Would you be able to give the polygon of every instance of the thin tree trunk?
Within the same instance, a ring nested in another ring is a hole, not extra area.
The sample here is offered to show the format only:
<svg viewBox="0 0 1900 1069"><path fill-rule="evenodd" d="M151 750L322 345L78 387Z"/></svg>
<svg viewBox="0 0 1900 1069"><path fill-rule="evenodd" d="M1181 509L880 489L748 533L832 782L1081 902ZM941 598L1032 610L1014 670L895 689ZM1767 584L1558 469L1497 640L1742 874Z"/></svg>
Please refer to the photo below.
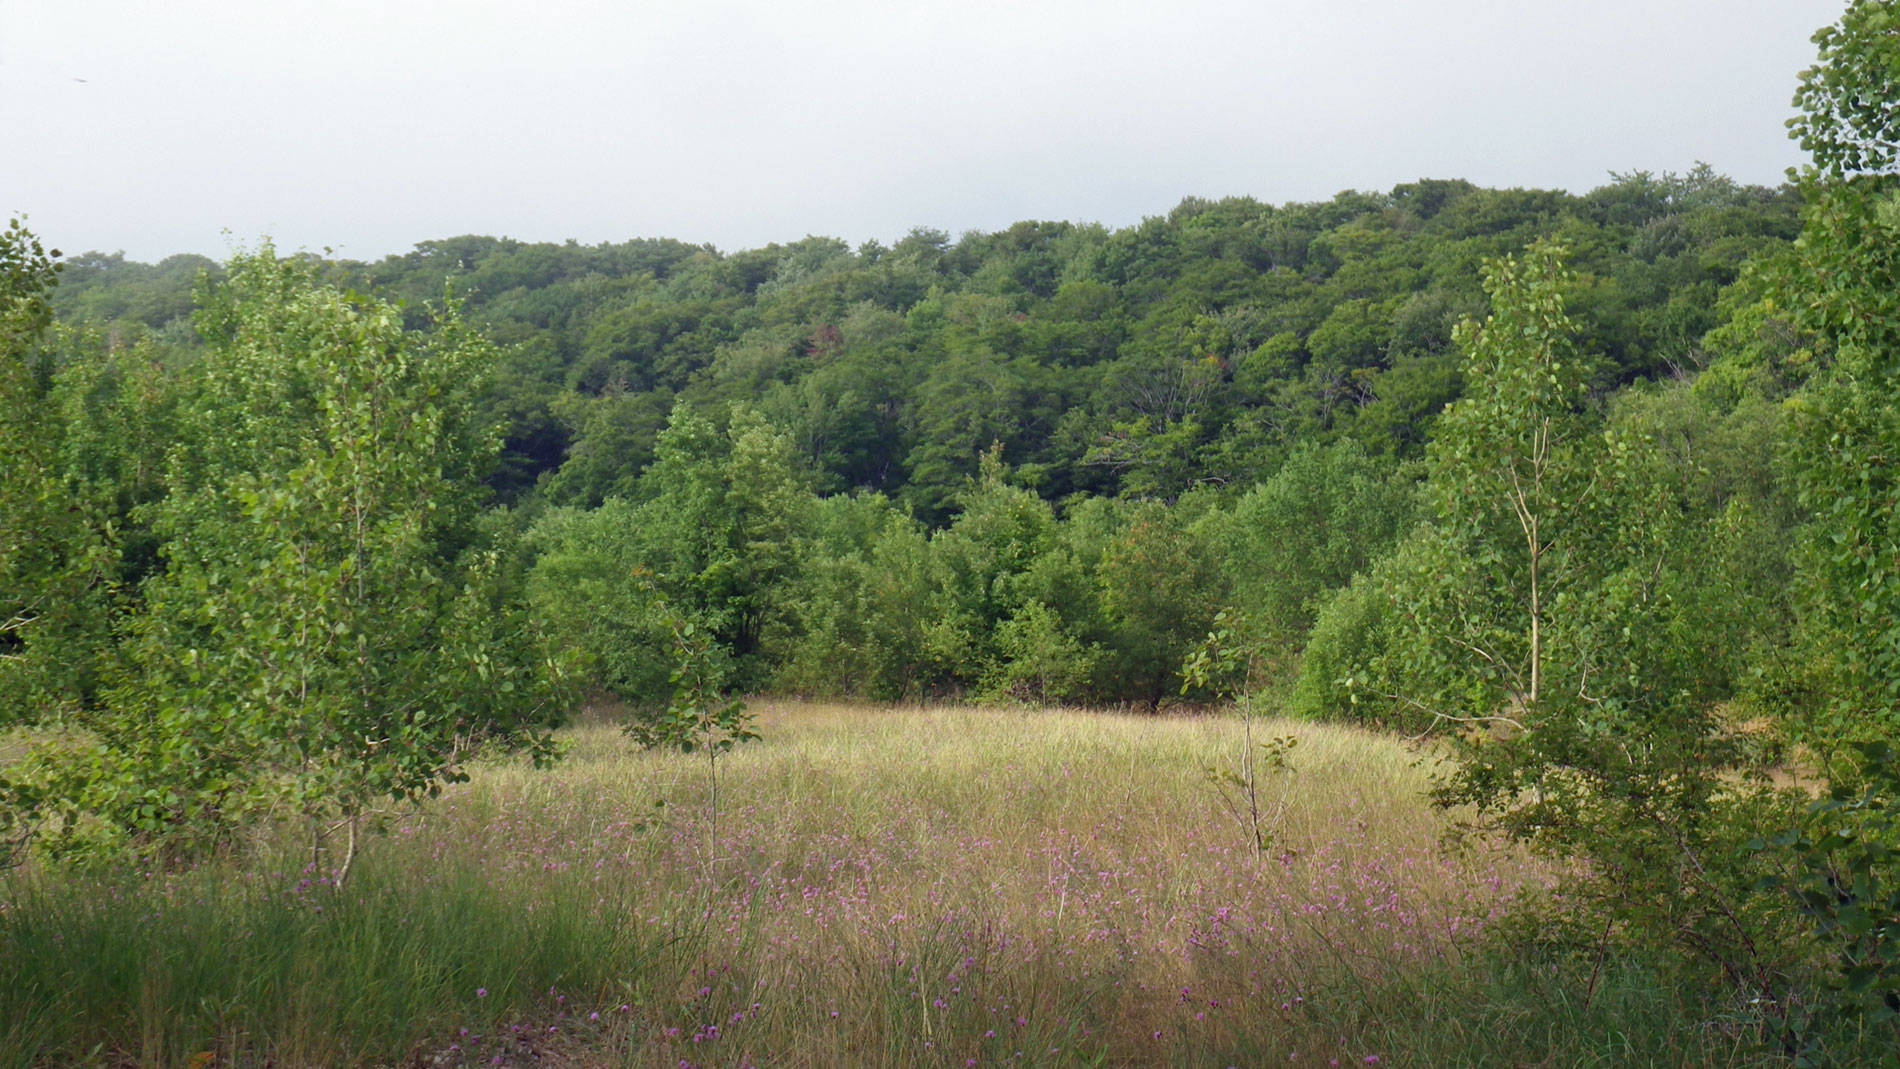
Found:
<svg viewBox="0 0 1900 1069"><path fill-rule="evenodd" d="M339 869L336 884L336 890L341 891L350 876L356 854L358 816L354 813L349 817L346 852L342 864Z"/></svg>

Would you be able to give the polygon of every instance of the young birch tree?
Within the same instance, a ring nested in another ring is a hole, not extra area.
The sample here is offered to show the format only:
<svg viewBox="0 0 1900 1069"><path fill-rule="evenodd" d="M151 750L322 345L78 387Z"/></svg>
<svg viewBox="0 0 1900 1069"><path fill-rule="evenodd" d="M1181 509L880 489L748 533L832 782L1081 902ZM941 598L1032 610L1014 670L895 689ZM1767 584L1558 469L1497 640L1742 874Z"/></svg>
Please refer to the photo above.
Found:
<svg viewBox="0 0 1900 1069"><path fill-rule="evenodd" d="M1591 521L1605 490L1602 479L1603 444L1583 415L1585 368L1572 343L1574 328L1564 311L1563 249L1539 244L1521 259L1507 258L1489 265L1486 284L1494 309L1485 322L1465 321L1454 336L1466 355L1467 394L1444 412L1433 443L1428 493L1435 518L1406 557L1414 566L1405 586L1414 601L1403 607L1411 641L1403 645L1406 692L1397 697L1436 720L1476 728L1528 731L1552 685L1553 661L1571 661L1580 650L1562 638L1577 604L1572 587L1578 571L1599 563L1587 553ZM1588 678L1575 682L1587 696Z"/></svg>
<svg viewBox="0 0 1900 1069"><path fill-rule="evenodd" d="M1693 523L1669 496L1674 481L1654 444L1637 433L1604 430L1587 410L1586 375L1564 307L1563 249L1543 243L1487 267L1491 316L1458 329L1469 389L1441 419L1429 454L1431 518L1386 567L1396 632L1379 676L1392 699L1433 725L1452 728L1460 758L1435 790L1441 804L1472 807L1475 825L1560 856L1584 858L1558 922L1595 924L1588 938L1604 947L1615 932L1679 940L1748 989L1776 997L1753 875L1732 859L1773 795L1745 784L1747 747L1714 711L1722 682L1685 622L1684 578L1695 555L1719 550L1711 531Z"/></svg>
<svg viewBox="0 0 1900 1069"><path fill-rule="evenodd" d="M169 851L223 839L235 826L269 816L301 816L317 828L349 826L377 804L434 794L487 741L548 754L547 729L561 714L552 674L521 608L500 592L496 552L476 538L477 480L497 448L497 435L474 418L474 401L494 352L445 309L429 331L406 331L399 308L321 283L309 259L278 259L269 247L231 261L228 282L202 294L197 326L208 342L166 476L166 496L148 510L165 565L142 589L142 606L128 630L122 678L83 720L101 744L65 754L50 772L59 796L103 826Z"/></svg>

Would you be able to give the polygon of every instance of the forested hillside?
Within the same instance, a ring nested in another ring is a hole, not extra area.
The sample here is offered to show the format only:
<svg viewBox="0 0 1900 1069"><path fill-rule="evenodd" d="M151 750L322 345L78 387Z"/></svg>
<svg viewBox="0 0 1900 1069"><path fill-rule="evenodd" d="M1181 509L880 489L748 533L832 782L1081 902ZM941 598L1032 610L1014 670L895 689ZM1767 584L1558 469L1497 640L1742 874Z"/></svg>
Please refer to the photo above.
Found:
<svg viewBox="0 0 1900 1069"><path fill-rule="evenodd" d="M377 263L328 262L331 279L420 310L449 292L466 299L468 317L506 350L492 404L510 421L504 467L490 480L506 502L539 488L550 504L591 506L631 492L675 403L683 400L723 421L728 403L745 402L790 436L819 493L880 490L941 525L980 453L998 441L1019 482L1053 502L1075 493L1170 500L1196 485L1246 486L1274 473L1294 446L1353 437L1376 457L1417 457L1437 412L1460 392L1452 325L1483 308L1479 264L1550 236L1568 245L1581 280L1572 297L1585 351L1600 355L1595 391L1690 374L1710 359L1702 335L1721 322L1720 297L1749 259L1785 245L1799 229L1794 191L1739 186L1704 168L1685 176L1625 175L1590 193L1480 189L1461 181L1420 181L1383 194L1343 193L1328 203L1271 205L1244 198L1187 202L1120 232L1085 223L1022 222L998 233L914 231L888 247L816 238L728 254L665 238L596 246L534 244L472 236L433 241ZM93 253L71 259L54 299L62 317L124 343L143 336L189 348L192 280L217 264L180 256L151 267Z"/></svg>
<svg viewBox="0 0 1900 1069"><path fill-rule="evenodd" d="M641 591L610 579L644 565L715 628L744 688L891 697L965 693L1154 704L1181 690L1180 663L1224 605L1246 613L1284 680L1325 596L1383 553L1412 521L1419 461L1441 410L1465 390L1454 325L1486 310L1479 265L1544 238L1565 244L1574 281L1567 291L1592 410L1655 423L1734 469L1700 507L1718 509L1733 492L1774 496L1762 446L1771 415L1735 404L1774 397L1798 372L1757 328L1730 323L1759 297L1744 268L1785 254L1800 224L1795 190L1739 186L1702 167L1687 176L1628 174L1582 196L1435 180L1313 204L1189 200L1135 228L1027 221L997 233L914 232L889 247L817 238L729 254L668 239L588 247L462 236L372 264L309 258L324 281L400 303L413 327L447 294L502 352L482 408L505 428L504 450L485 480L526 537L529 588L569 645L589 651L596 683L636 702L662 688L667 671ZM193 285L216 285L220 266L187 256L150 266L93 253L70 259L53 299L63 319L125 362L184 370L202 343L190 317ZM1725 387L1691 399L1684 384L1731 348Z"/></svg>

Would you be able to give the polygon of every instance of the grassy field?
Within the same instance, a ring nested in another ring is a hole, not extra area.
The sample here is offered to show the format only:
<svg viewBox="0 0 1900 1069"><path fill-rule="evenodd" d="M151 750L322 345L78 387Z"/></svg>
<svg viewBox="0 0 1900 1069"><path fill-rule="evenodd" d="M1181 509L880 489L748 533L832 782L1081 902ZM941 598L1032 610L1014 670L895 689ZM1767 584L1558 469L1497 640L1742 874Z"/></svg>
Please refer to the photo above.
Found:
<svg viewBox="0 0 1900 1069"><path fill-rule="evenodd" d="M1265 733L1298 735L1291 772L1262 775L1273 841L1258 859L1204 771L1237 758L1241 725L1232 718L1156 718L1085 712L876 708L761 703L759 740L722 762L715 821L703 759L637 752L608 724L573 728L568 759L552 772L498 763L370 841L341 892L290 843L172 876L19 872L0 883L0 1066L800 1066L1745 1065L1754 1038L1743 1007L1660 982L1634 963L1609 962L1591 979L1572 966L1482 951L1512 897L1553 883L1550 866L1509 852L1441 847L1444 819L1421 802L1426 757L1394 740L1339 727L1268 722Z"/></svg>

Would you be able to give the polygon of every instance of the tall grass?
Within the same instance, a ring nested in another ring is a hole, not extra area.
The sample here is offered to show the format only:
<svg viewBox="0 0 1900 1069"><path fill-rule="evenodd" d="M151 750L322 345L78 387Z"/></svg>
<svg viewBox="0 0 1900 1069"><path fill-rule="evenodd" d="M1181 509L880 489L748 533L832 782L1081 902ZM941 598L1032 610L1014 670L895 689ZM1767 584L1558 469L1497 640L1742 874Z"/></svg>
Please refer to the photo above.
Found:
<svg viewBox="0 0 1900 1069"><path fill-rule="evenodd" d="M702 765L688 756L637 753L607 724L572 730L568 760L552 773L498 763L372 843L340 893L286 848L169 877L25 872L0 885L0 1066L630 1065L634 1066L1743 1064L1759 1035L1746 1005L1676 986L1639 962L1610 962L1592 981L1562 961L1509 960L1483 949L1514 896L1554 882L1550 866L1503 850L1446 851L1441 817L1421 803L1426 757L1386 738L1339 727L1272 723L1269 732L1299 734L1293 773L1264 787L1287 798L1266 857L1256 860L1204 771L1238 757L1239 725L1223 718L1165 719L1092 713L763 705L762 739L725 759L717 834L709 838Z"/></svg>
<svg viewBox="0 0 1900 1069"><path fill-rule="evenodd" d="M488 1027L543 1003L546 990L586 992L595 1002L642 974L667 952L667 937L599 899L594 888L554 873L541 880L496 879L475 860L411 847L367 863L344 891L282 864L254 873L219 865L171 878L60 879L42 874L7 887L0 934L0 1066L132 1064L153 1066L262 1064L318 1066L390 1063L469 1023Z"/></svg>

